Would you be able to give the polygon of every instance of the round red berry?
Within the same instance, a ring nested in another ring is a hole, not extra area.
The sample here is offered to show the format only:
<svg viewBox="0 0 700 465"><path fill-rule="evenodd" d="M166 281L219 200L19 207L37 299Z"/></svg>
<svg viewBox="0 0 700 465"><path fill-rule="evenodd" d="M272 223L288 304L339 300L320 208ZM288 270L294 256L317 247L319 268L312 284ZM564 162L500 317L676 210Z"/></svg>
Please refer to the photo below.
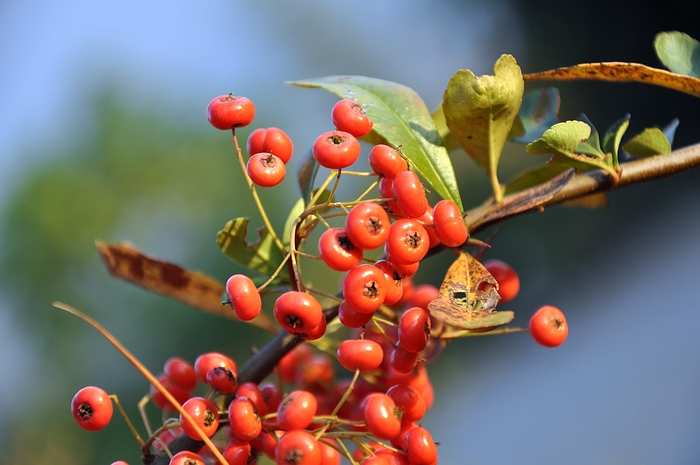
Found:
<svg viewBox="0 0 700 465"><path fill-rule="evenodd" d="M295 390L283 398L282 403L278 406L276 419L281 429L286 431L301 430L308 428L317 412L318 407L318 403L314 394L305 390Z"/></svg>
<svg viewBox="0 0 700 465"><path fill-rule="evenodd" d="M171 357L164 363L164 372L172 383L185 390L189 391L195 388L197 384L197 378L192 364L185 360L179 357Z"/></svg>
<svg viewBox="0 0 700 465"><path fill-rule="evenodd" d="M437 287L431 284L422 284L415 287L414 292L409 301L409 307L419 307L427 311L428 309L428 304L439 297L439 291Z"/></svg>
<svg viewBox="0 0 700 465"><path fill-rule="evenodd" d="M185 389L176 384L164 373L156 377L160 383L175 399L181 405L191 397L191 389ZM154 404L160 409L166 411L176 411L176 407L168 401L164 394L159 391L155 386L151 384L150 389L151 398Z"/></svg>
<svg viewBox="0 0 700 465"><path fill-rule="evenodd" d="M338 311L338 317L340 321L345 327L352 328L359 328L366 325L372 318L374 314L373 312L367 313L361 313L356 311L344 301L340 305Z"/></svg>
<svg viewBox="0 0 700 465"><path fill-rule="evenodd" d="M325 319L326 318L322 318L320 323L315 327L309 330L302 332L296 333L299 337L305 340L309 341L313 341L319 339L325 335L327 327L327 323Z"/></svg>
<svg viewBox="0 0 700 465"><path fill-rule="evenodd" d="M251 445L249 441L243 440L235 437L228 442L222 454L228 463L230 465L247 465L254 464L255 460L251 455Z"/></svg>
<svg viewBox="0 0 700 465"><path fill-rule="evenodd" d="M344 99L337 102L332 109L332 121L338 130L347 132L358 138L367 134L371 131L373 124L360 104L350 99Z"/></svg>
<svg viewBox="0 0 700 465"><path fill-rule="evenodd" d="M237 381L235 375L228 369L221 367L215 367L207 373L207 384L216 390L224 394L228 394L234 392L237 388Z"/></svg>
<svg viewBox="0 0 700 465"><path fill-rule="evenodd" d="M410 264L417 263L425 257L429 248L430 241L427 233L425 229L417 220L408 218L403 218L395 221L391 226L389 237L385 245L385 251L390 258L390 261L395 264Z"/></svg>
<svg viewBox="0 0 700 465"><path fill-rule="evenodd" d="M265 402L267 412L272 412L277 410L283 398L281 389L276 383L270 382L267 382L260 384L259 389L262 395Z"/></svg>
<svg viewBox="0 0 700 465"><path fill-rule="evenodd" d="M387 283L384 273L373 265L363 264L353 269L348 273L343 281L342 288L343 295L348 305L358 312L363 313L370 313L375 311L383 304L386 294Z"/></svg>
<svg viewBox="0 0 700 465"><path fill-rule="evenodd" d="M321 258L327 266L336 271L348 271L361 263L363 255L363 250L355 245L350 239L345 228L330 228L323 233L319 239L318 246L319 253Z"/></svg>
<svg viewBox="0 0 700 465"><path fill-rule="evenodd" d="M390 212L397 216L405 217L406 216L403 212L399 206L398 202L395 200L396 196L392 186L394 178L381 177L378 184L378 188L380 195L383 199L395 199L393 200L387 200L386 204Z"/></svg>
<svg viewBox="0 0 700 465"><path fill-rule="evenodd" d="M402 277L393 264L385 260L379 260L374 265L384 273L387 284L387 288L384 303L386 305L393 305L401 299L403 292L403 281Z"/></svg>
<svg viewBox="0 0 700 465"><path fill-rule="evenodd" d="M421 182L416 174L411 171L404 171L395 176L392 186L396 199L401 210L408 218L418 218L425 214L429 205Z"/></svg>
<svg viewBox="0 0 700 465"><path fill-rule="evenodd" d="M369 160L370 166L374 172L387 178L393 178L401 172L408 170L408 165L406 161L396 149L383 144L378 144L369 152Z"/></svg>
<svg viewBox="0 0 700 465"><path fill-rule="evenodd" d="M538 309L532 317L529 324L529 330L534 339L540 344L547 347L556 347L562 344L566 339L568 335L568 325L565 317L562 311L556 307L547 305Z"/></svg>
<svg viewBox="0 0 700 465"><path fill-rule="evenodd" d="M421 222L429 236L430 242L429 248L432 248L440 244L440 240L435 231L434 223L433 208L429 206L425 213L417 219Z"/></svg>
<svg viewBox="0 0 700 465"><path fill-rule="evenodd" d="M454 201L448 200L442 200L435 205L433 212L434 224L435 231L438 237L443 244L449 247L457 247L462 245L468 238L469 234L458 206Z"/></svg>
<svg viewBox="0 0 700 465"><path fill-rule="evenodd" d="M367 396L363 402L363 411L367 429L379 439L390 440L399 434L401 427L401 421L397 414L398 411L393 400L385 394L381 393L374 393Z"/></svg>
<svg viewBox="0 0 700 465"><path fill-rule="evenodd" d="M206 383L206 378L209 371L214 368L221 367L228 369L237 377L237 368L235 362L230 358L223 354L216 352L209 352L201 355L195 360L194 367L197 378Z"/></svg>
<svg viewBox="0 0 700 465"><path fill-rule="evenodd" d="M251 132L246 142L246 149L249 156L262 152L267 152L263 148L267 129L263 128L258 128Z"/></svg>
<svg viewBox="0 0 700 465"><path fill-rule="evenodd" d="M423 465L429 465L437 460L437 449L430 433L425 429L421 427L417 427L410 430L407 434L404 441L404 445L410 464Z"/></svg>
<svg viewBox="0 0 700 465"><path fill-rule="evenodd" d="M427 311L419 307L412 307L404 312L400 318L398 331L399 345L408 351L416 353L423 351L426 347L430 336L431 322L429 314Z"/></svg>
<svg viewBox="0 0 700 465"><path fill-rule="evenodd" d="M261 152L272 153L281 159L285 164L289 162L293 154L293 143L287 134L281 129L275 127L271 127L266 130Z"/></svg>
<svg viewBox="0 0 700 465"><path fill-rule="evenodd" d="M383 360L384 354L382 347L375 341L364 339L350 339L342 342L337 350L337 357L340 364L345 368L353 372L358 369L362 372L372 371L380 366Z"/></svg>
<svg viewBox="0 0 700 465"><path fill-rule="evenodd" d="M398 373L403 374L410 373L416 366L418 358L418 353L409 351L399 345L393 349L389 361L391 367Z"/></svg>
<svg viewBox="0 0 700 465"><path fill-rule="evenodd" d="M505 303L510 301L518 295L520 288L520 283L518 274L511 266L504 262L495 259L491 259L483 263L483 265L495 279L499 285L498 292L501 298L499 303Z"/></svg>
<svg viewBox="0 0 700 465"><path fill-rule="evenodd" d="M291 334L300 333L304 333L318 326L323 318L322 308L316 299L308 293L297 291L289 291L279 296L274 305L273 313L276 320L281 326Z"/></svg>
<svg viewBox="0 0 700 465"><path fill-rule="evenodd" d="M247 396L237 397L229 404L228 415L231 432L238 438L246 441L250 441L258 437L262 430L262 422L257 409L251 400Z"/></svg>
<svg viewBox="0 0 700 465"><path fill-rule="evenodd" d="M247 98L230 94L217 97L210 102L207 107L207 117L210 123L215 127L222 130L226 130L238 127L245 127L253 121L255 114L255 108L252 102Z"/></svg>
<svg viewBox="0 0 700 465"><path fill-rule="evenodd" d="M387 396L391 397L394 401L396 405L402 412L401 419L403 423L410 422L417 422L422 418L426 411L426 404L419 392L411 386L404 384L398 384L393 386L386 392Z"/></svg>
<svg viewBox="0 0 700 465"><path fill-rule="evenodd" d="M258 414L262 416L268 413L266 404L265 399L259 387L256 383L250 382L246 382L241 384L236 392L236 397L242 397L244 396L251 400L255 406L257 410Z"/></svg>
<svg viewBox="0 0 700 465"><path fill-rule="evenodd" d="M262 308L262 301L259 293L254 283L248 276L240 274L235 274L228 279L225 286L228 298L236 316L243 321L249 321L256 317L260 312Z"/></svg>
<svg viewBox="0 0 700 465"><path fill-rule="evenodd" d="M72 415L79 426L88 431L98 431L105 427L111 419L113 412L113 407L112 402L109 396L103 389L93 386L87 386L78 391L73 398L71 404Z"/></svg>
<svg viewBox="0 0 700 465"><path fill-rule="evenodd" d="M205 465L206 463L202 457L195 452L187 451L181 451L172 456L170 460L169 465Z"/></svg>
<svg viewBox="0 0 700 465"><path fill-rule="evenodd" d="M247 172L252 182L261 187L273 187L282 182L286 174L286 166L280 158L270 153L262 153L254 154L248 161L246 167Z"/></svg>
<svg viewBox="0 0 700 465"><path fill-rule="evenodd" d="M370 202L361 202L353 207L350 211L345 222L345 228L347 235L351 242L361 249L366 250L371 250L382 246L387 240L389 235L390 221L387 213L380 205Z"/></svg>
<svg viewBox="0 0 700 465"><path fill-rule="evenodd" d="M275 449L275 460L277 465L319 465L321 460L321 452L318 441L308 432L301 430L295 430L285 433L279 440Z"/></svg>
<svg viewBox="0 0 700 465"><path fill-rule="evenodd" d="M200 397L192 397L182 405L183 408L207 437L211 437L217 430L219 423L218 411L214 403L206 398ZM180 422L184 432L189 437L196 440L201 440L200 434L196 431L195 427L180 413Z"/></svg>
<svg viewBox="0 0 700 465"><path fill-rule="evenodd" d="M321 166L331 169L343 169L353 164L359 156L361 149L360 145L356 138L349 133L342 131L329 131L319 136L314 143L312 149L313 156Z"/></svg>

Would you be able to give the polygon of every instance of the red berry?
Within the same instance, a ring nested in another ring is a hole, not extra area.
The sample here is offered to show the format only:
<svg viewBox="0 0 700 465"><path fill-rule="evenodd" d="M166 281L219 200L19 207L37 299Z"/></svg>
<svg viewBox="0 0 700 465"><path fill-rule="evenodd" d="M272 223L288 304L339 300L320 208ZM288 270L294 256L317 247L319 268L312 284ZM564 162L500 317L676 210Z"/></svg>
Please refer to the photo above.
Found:
<svg viewBox="0 0 700 465"><path fill-rule="evenodd" d="M325 335L327 327L327 323L325 319L326 318L322 318L320 324L313 328L304 332L294 333L301 338L308 341L313 341L319 339Z"/></svg>
<svg viewBox="0 0 700 465"><path fill-rule="evenodd" d="M422 418L426 411L426 405L424 400L418 391L410 386L405 384L398 384L393 386L386 392L387 396L391 397L394 401L397 407L402 411L402 415L401 419L403 423L410 422L417 422Z"/></svg>
<svg viewBox="0 0 700 465"><path fill-rule="evenodd" d="M412 307L404 312L400 319L398 333L399 345L410 352L419 353L426 348L430 335L431 323L429 313L425 310L419 307Z"/></svg>
<svg viewBox="0 0 700 465"><path fill-rule="evenodd" d="M170 357L165 363L164 368L164 372L173 384L185 390L189 391L195 388L197 384L197 378L192 364L185 360L179 357Z"/></svg>
<svg viewBox="0 0 700 465"><path fill-rule="evenodd" d="M406 161L396 149L383 144L379 144L372 148L369 154L369 160L370 166L374 172L387 178L393 178L400 173L408 170L408 165Z"/></svg>
<svg viewBox="0 0 700 465"><path fill-rule="evenodd" d="M315 328L320 324L323 317L321 306L313 296L304 292L294 291L288 291L280 296L276 301L273 309L274 317L281 326L291 334L306 332Z"/></svg>
<svg viewBox="0 0 700 465"><path fill-rule="evenodd" d="M354 136L346 132L340 131L329 131L319 136L313 144L312 153L317 162L322 166L331 169L343 169L353 164L359 156L361 149L360 144Z"/></svg>
<svg viewBox="0 0 700 465"><path fill-rule="evenodd" d="M321 450L321 461L319 465L341 465L342 458L340 453L332 447L322 442L318 442ZM330 438L326 440L337 447L337 442Z"/></svg>
<svg viewBox="0 0 700 465"><path fill-rule="evenodd" d="M428 304L439 297L439 291L437 287L431 284L423 284L416 286L413 294L409 300L409 307L419 307L427 311L428 311Z"/></svg>
<svg viewBox="0 0 700 465"><path fill-rule="evenodd" d="M252 132L249 137L246 146L249 155L253 155L262 152L270 153L275 155L281 159L285 164L289 162L293 154L293 144L291 140L285 132L278 128L272 127L267 129L259 128Z"/></svg>
<svg viewBox="0 0 700 465"><path fill-rule="evenodd" d="M106 426L111 419L113 412L113 407L112 402L109 396L103 389L93 386L87 386L78 391L73 398L71 404L72 415L79 426L85 430L94 432L100 430Z"/></svg>
<svg viewBox="0 0 700 465"><path fill-rule="evenodd" d="M561 345L566 339L568 335L568 325L565 317L562 311L556 307L547 305L542 307L537 310L530 320L529 329L531 334L536 341L540 344L547 347L555 347Z"/></svg>
<svg viewBox="0 0 700 465"><path fill-rule="evenodd" d="M417 175L411 171L404 171L395 176L392 186L397 201L400 208L407 217L412 218L418 218L425 214L429 206L423 187Z"/></svg>
<svg viewBox="0 0 700 465"><path fill-rule="evenodd" d="M407 351L404 347L398 346L392 350L390 361L390 365L397 373L404 374L411 372L416 365L418 358L418 353Z"/></svg>
<svg viewBox="0 0 700 465"><path fill-rule="evenodd" d="M383 304L386 294L386 289L387 285L385 276L383 272L374 266L366 264L358 266L350 271L343 280L342 289L344 298L348 305L358 312L363 313L370 313L375 311Z"/></svg>
<svg viewBox="0 0 700 465"><path fill-rule="evenodd" d="M378 184L378 188L380 195L383 199L395 199L396 197L392 186L394 178L381 177ZM390 212L398 216L404 217L406 216L401 209L397 201L395 200L388 200L386 203Z"/></svg>
<svg viewBox="0 0 700 465"><path fill-rule="evenodd" d="M387 284L387 289L384 304L387 305L393 305L401 299L403 292L403 282L402 277L396 269L396 267L391 263L385 260L379 260L374 265L384 273Z"/></svg>
<svg viewBox="0 0 700 465"><path fill-rule="evenodd" d="M192 397L182 405L183 408L207 437L211 437L217 430L219 423L218 411L214 403L206 398L198 397ZM180 422L184 432L189 437L196 440L201 440L200 434L196 431L195 427L180 414Z"/></svg>
<svg viewBox="0 0 700 465"><path fill-rule="evenodd" d="M235 375L228 369L221 367L215 367L207 373L207 384L223 394L228 394L234 392L237 388L237 381Z"/></svg>
<svg viewBox="0 0 700 465"><path fill-rule="evenodd" d="M360 264L363 256L363 250L355 246L349 238L345 228L330 228L319 237L318 248L321 258L327 266L336 271L348 271Z"/></svg>
<svg viewBox="0 0 700 465"><path fill-rule="evenodd" d="M257 409L252 401L246 396L237 397L229 404L228 415L231 431L236 437L245 441L250 441L258 437L262 430L262 422Z"/></svg>
<svg viewBox="0 0 700 465"><path fill-rule="evenodd" d="M160 383L175 399L180 404L182 404L188 400L191 396L191 390L184 389L176 384L164 373L158 376L157 378ZM166 411L176 411L175 406L169 402L163 394L153 385L150 386L150 391L153 403L160 409Z"/></svg>
<svg viewBox="0 0 700 465"><path fill-rule="evenodd" d="M433 212L435 232L442 243L449 247L457 247L462 245L468 238L469 234L458 206L454 201L448 200L442 200L435 205Z"/></svg>
<svg viewBox="0 0 700 465"><path fill-rule="evenodd" d="M228 442L222 454L228 463L230 465L250 465L255 463L255 459L251 456L251 446L250 442L235 437Z"/></svg>
<svg viewBox="0 0 700 465"><path fill-rule="evenodd" d="M265 399L259 387L256 383L250 382L245 383L241 384L236 392L236 397L247 397L255 405L258 414L262 416L268 413L266 404Z"/></svg>
<svg viewBox="0 0 700 465"><path fill-rule="evenodd" d="M391 257L390 261L395 264L411 264L416 263L424 258L429 248L429 238L425 229L417 220L408 218L403 218L396 221L391 225L389 237L385 245L385 252Z"/></svg>
<svg viewBox="0 0 700 465"><path fill-rule="evenodd" d="M344 99L337 102L332 109L332 121L338 130L347 132L358 138L367 134L371 131L373 124L366 114L364 110L360 104L350 99Z"/></svg>
<svg viewBox="0 0 700 465"><path fill-rule="evenodd" d="M432 248L440 244L440 240L435 231L434 223L433 208L429 206L425 213L417 219L421 222L429 236L430 242L429 248Z"/></svg>
<svg viewBox="0 0 700 465"><path fill-rule="evenodd" d="M381 393L375 393L367 396L363 402L363 411L367 429L379 439L384 439L389 440L395 437L399 434L401 427L401 421L397 414L396 406L393 400L385 394Z"/></svg>
<svg viewBox="0 0 700 465"><path fill-rule="evenodd" d="M366 250L376 249L385 243L389 235L390 221L386 212L380 205L370 202L362 202L353 207L350 211L345 222L345 228L347 235L351 242L361 249Z"/></svg>
<svg viewBox="0 0 700 465"><path fill-rule="evenodd" d="M312 355L312 350L307 344L300 344L280 359L278 366L278 373L282 382L293 383L297 377L297 373L302 370Z"/></svg>
<svg viewBox="0 0 700 465"><path fill-rule="evenodd" d="M233 96L233 94L218 96L210 102L207 107L207 117L210 123L218 129L226 130L238 127L244 127L251 123L255 115L255 108L252 102L248 98L239 96Z"/></svg>
<svg viewBox="0 0 700 465"><path fill-rule="evenodd" d="M253 319L260 313L262 306L261 298L253 281L247 276L240 274L235 274L228 279L225 286L228 298L236 316L243 321L248 321Z"/></svg>
<svg viewBox="0 0 700 465"><path fill-rule="evenodd" d="M265 402L267 412L277 411L279 404L283 401L282 392L280 388L277 384L270 382L264 382L266 383L260 384L259 389L262 395Z"/></svg>
<svg viewBox="0 0 700 465"><path fill-rule="evenodd" d="M318 441L309 433L301 430L295 430L286 433L280 439L275 449L275 460L277 465L319 465L321 460L321 452Z"/></svg>
<svg viewBox="0 0 700 465"><path fill-rule="evenodd" d="M305 389L309 390L321 388L326 390L334 381L334 373L332 361L330 357L324 354L318 354L310 357L301 371L297 372L295 382L299 384Z"/></svg>
<svg viewBox="0 0 700 465"><path fill-rule="evenodd" d="M282 182L286 174L286 166L280 158L270 153L261 152L254 155L248 160L246 167L247 172L252 182L261 187L273 187Z"/></svg>
<svg viewBox="0 0 700 465"><path fill-rule="evenodd" d="M278 406L276 419L281 429L286 431L301 430L308 428L317 412L318 404L316 397L311 392L304 390L295 390L283 398L282 403Z"/></svg>
<svg viewBox="0 0 700 465"><path fill-rule="evenodd" d="M237 377L237 368L235 362L230 358L223 354L216 352L209 352L199 356L195 361L194 367L197 378L206 383L207 375L209 371L217 367L221 367L230 370Z"/></svg>
<svg viewBox="0 0 700 465"><path fill-rule="evenodd" d="M338 317L340 321L345 327L352 328L359 328L366 325L372 318L374 314L373 312L367 313L361 313L356 311L344 301L340 305L338 311Z"/></svg>
<svg viewBox="0 0 700 465"><path fill-rule="evenodd" d="M362 372L372 371L380 366L384 356L384 352L380 344L371 340L363 339L350 339L342 342L337 349L337 357L339 362L342 366L350 371L360 370Z"/></svg>
<svg viewBox="0 0 700 465"><path fill-rule="evenodd" d="M173 455L168 465L205 465L204 459L199 455L193 452L189 451L181 451L174 455Z"/></svg>
<svg viewBox="0 0 700 465"><path fill-rule="evenodd" d="M483 265L495 279L499 285L498 292L501 297L499 303L505 303L515 298L519 292L520 286L519 276L515 270L509 265L499 260L493 259L483 263Z"/></svg>
<svg viewBox="0 0 700 465"><path fill-rule="evenodd" d="M404 446L408 455L409 463L417 465L429 465L437 460L437 449L430 433L425 429L420 426L409 431L405 437Z"/></svg>

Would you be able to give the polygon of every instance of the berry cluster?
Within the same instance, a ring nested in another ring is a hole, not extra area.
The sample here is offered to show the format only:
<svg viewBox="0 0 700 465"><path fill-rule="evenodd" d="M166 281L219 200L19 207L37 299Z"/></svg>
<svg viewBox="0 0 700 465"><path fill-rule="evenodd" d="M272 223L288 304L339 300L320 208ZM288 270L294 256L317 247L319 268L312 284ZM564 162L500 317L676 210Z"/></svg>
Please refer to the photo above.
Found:
<svg viewBox="0 0 700 465"><path fill-rule="evenodd" d="M400 148L384 144L374 145L368 155L372 173L360 174L376 181L365 193L352 201L339 201L333 197L342 175L359 175L345 171L362 154L359 139L372 132L373 123L358 102L344 98L333 107L331 114L335 130L320 134L310 151L316 164L332 170L327 181L305 205L305 210L296 218L287 242L280 241L267 222L268 231L286 258L269 280L259 287L245 274L233 274L225 284L227 300L238 320L251 321L261 314L264 296L274 296L272 314L281 329L293 336L298 345L278 360L272 379L258 383L239 379L236 362L226 355L214 352L202 354L192 364L180 357L169 358L146 398L162 410L165 422L147 439L139 442L145 456L164 452L171 456L170 465L215 463L250 464L262 453L281 465L339 465L342 456L365 465L428 465L438 463L436 443L419 422L435 400L426 365L439 355L445 343L432 328L439 323L430 315L429 304L439 297L437 287L427 284L414 286L412 278L431 249L463 247L471 237L457 203L443 199L431 206L421 181ZM235 146L253 194L256 186L271 187L281 183L293 153L293 143L284 131L275 127L255 129L248 138L246 148L250 157L245 165L234 130L251 124L256 111L250 100L230 94L212 99L207 109L208 119L215 128L233 131ZM112 403L104 390L89 386L76 394L72 404L73 416L82 428L95 432L105 426L112 416ZM538 343L551 347L561 344L568 334L566 320L560 310L547 305L534 314L529 330ZM331 270L344 273L340 292L334 295L316 289L304 280L298 263L301 258L319 259ZM502 303L514 299L520 287L517 273L505 263L495 260L483 264L497 281ZM182 435L197 441L213 439L213 446L171 454L170 449ZM307 240L313 227L326 226L317 243L318 256L309 254ZM325 334L334 315L346 329L335 341ZM315 341L325 336L329 339L317 351L304 341ZM336 376L334 365L336 361L354 376ZM326 219L344 217L344 223L332 227ZM365 200L376 184L379 198ZM336 185L329 193L325 188L335 179ZM263 218L265 210L254 195ZM280 274L286 263L287 275Z"/></svg>

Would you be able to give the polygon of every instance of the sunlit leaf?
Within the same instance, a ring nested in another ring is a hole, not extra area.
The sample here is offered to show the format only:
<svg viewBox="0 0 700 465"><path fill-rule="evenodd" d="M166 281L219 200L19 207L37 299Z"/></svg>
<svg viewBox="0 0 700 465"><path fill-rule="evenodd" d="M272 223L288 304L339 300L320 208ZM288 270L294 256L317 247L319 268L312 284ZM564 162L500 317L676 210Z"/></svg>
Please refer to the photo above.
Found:
<svg viewBox="0 0 700 465"><path fill-rule="evenodd" d="M630 115L628 114L614 123L605 134L603 142L603 151L612 155L612 162L613 166L619 166L619 152L621 140L629 125Z"/></svg>
<svg viewBox="0 0 700 465"><path fill-rule="evenodd" d="M432 114L436 127L439 133L443 140L445 146L447 150L452 150L456 148L460 147L452 134L447 126L444 111L441 104Z"/></svg>
<svg viewBox="0 0 700 465"><path fill-rule="evenodd" d="M700 79L694 77L682 75L636 63L612 62L594 63L583 64L536 73L523 75L524 80L528 81L537 80L598 80L620 82L636 82L650 84L668 88L700 97Z"/></svg>
<svg viewBox="0 0 700 465"><path fill-rule="evenodd" d="M259 240L253 243L246 242L246 238L249 218L237 218L226 223L225 228L217 233L217 244L224 254L240 265L246 268L268 276L272 275L284 258L283 254L275 244L272 238L264 228L258 231ZM285 275L284 269L281 276Z"/></svg>
<svg viewBox="0 0 700 465"><path fill-rule="evenodd" d="M657 55L662 63L671 71L678 74L696 77L700 77L700 42L687 34L677 31L670 31L657 34L654 41L654 47Z"/></svg>
<svg viewBox="0 0 700 465"><path fill-rule="evenodd" d="M393 82L360 76L331 76L292 82L289 84L310 88L322 88L344 98L349 98L359 102L373 123L372 134L378 135L389 144L396 147L401 146L404 155L411 165L432 187L441 197L454 201L463 209L453 167L447 151L430 112L418 94L410 88Z"/></svg>
<svg viewBox="0 0 700 465"><path fill-rule="evenodd" d="M487 76L476 77L474 73L468 70L460 70L450 79L443 98L443 107L448 127L457 141L466 151L489 175L496 199L500 200L501 188L497 178L498 161L520 107L524 89L521 70L512 56L503 54L494 66L494 76Z"/></svg>
<svg viewBox="0 0 700 465"><path fill-rule="evenodd" d="M632 138L624 145L623 149L631 155L638 158L641 158L668 153L672 151L671 144L661 129L657 128L647 128Z"/></svg>
<svg viewBox="0 0 700 465"><path fill-rule="evenodd" d="M600 142L600 136L595 126L583 111L579 116L580 121L586 123L590 128L590 134L584 143L583 141L577 149L577 152L591 155L600 158L604 157L605 154L602 149Z"/></svg>
<svg viewBox="0 0 700 465"><path fill-rule="evenodd" d="M110 244L97 240L96 245L107 271L114 277L130 282L153 292L175 299L195 308L215 315L237 320L230 306L222 306L221 301L221 296L224 291L224 285L213 278L201 273L189 271L175 264L153 258L124 243ZM276 327L265 314L261 313L258 317L247 323L269 331L276 332Z"/></svg>
<svg viewBox="0 0 700 465"><path fill-rule="evenodd" d="M556 124L546 131L541 138L527 145L526 150L532 154L557 154L568 157L572 157L576 155L577 149L582 142L586 142L591 134L591 127L584 122L572 120Z"/></svg>
<svg viewBox="0 0 700 465"><path fill-rule="evenodd" d="M525 93L516 119L510 132L509 137L512 142L526 144L538 139L550 127L558 122L558 115L561 101L558 89L554 87L544 87L546 88L537 89Z"/></svg>

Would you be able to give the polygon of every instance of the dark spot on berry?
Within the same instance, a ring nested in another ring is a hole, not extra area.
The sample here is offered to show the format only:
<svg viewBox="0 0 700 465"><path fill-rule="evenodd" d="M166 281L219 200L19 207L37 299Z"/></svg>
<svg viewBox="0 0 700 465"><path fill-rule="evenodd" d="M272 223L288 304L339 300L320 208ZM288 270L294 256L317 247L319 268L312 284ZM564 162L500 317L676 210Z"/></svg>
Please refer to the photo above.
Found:
<svg viewBox="0 0 700 465"><path fill-rule="evenodd" d="M355 247L349 239L346 234L340 234L337 239L339 246L346 251L350 252L351 251L355 249Z"/></svg>
<svg viewBox="0 0 700 465"><path fill-rule="evenodd" d="M84 403L79 406L78 411L79 416L84 420L88 420L92 417L93 413L93 410L90 404Z"/></svg>

